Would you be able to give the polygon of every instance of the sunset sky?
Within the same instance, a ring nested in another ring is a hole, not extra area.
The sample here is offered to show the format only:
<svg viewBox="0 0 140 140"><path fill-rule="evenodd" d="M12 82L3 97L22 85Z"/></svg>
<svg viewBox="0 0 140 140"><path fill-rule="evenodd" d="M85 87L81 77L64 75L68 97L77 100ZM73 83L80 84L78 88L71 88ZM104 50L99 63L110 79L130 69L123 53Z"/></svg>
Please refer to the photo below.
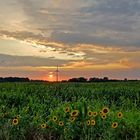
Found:
<svg viewBox="0 0 140 140"><path fill-rule="evenodd" d="M23 77L28 77L31 79L55 80L55 72L57 64L60 70L60 80L75 77L83 76L88 78L91 77L102 77L107 76L111 78L124 79L124 78L133 79L140 79L140 0L0 0L0 77L16 76Z"/></svg>

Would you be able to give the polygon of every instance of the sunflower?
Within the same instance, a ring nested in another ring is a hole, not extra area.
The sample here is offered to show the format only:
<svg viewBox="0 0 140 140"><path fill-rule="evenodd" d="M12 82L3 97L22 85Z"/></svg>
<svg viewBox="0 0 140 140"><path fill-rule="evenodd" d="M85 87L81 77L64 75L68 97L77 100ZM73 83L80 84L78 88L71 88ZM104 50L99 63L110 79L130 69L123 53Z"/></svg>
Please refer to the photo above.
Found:
<svg viewBox="0 0 140 140"><path fill-rule="evenodd" d="M78 116L79 112L78 110L73 110L75 111L71 112L71 116L74 117Z"/></svg>
<svg viewBox="0 0 140 140"><path fill-rule="evenodd" d="M101 119L106 119L106 115L104 114L103 113L101 117L103 118Z"/></svg>
<svg viewBox="0 0 140 140"><path fill-rule="evenodd" d="M64 122L60 121L59 124L59 126L63 126L64 124Z"/></svg>
<svg viewBox="0 0 140 140"><path fill-rule="evenodd" d="M97 112L93 112L93 116L96 117L98 113Z"/></svg>
<svg viewBox="0 0 140 140"><path fill-rule="evenodd" d="M109 112L109 108L105 107L102 109L102 113L105 114L107 114Z"/></svg>
<svg viewBox="0 0 140 140"><path fill-rule="evenodd" d="M70 112L70 108L68 107L66 107L65 111L66 113Z"/></svg>
<svg viewBox="0 0 140 140"><path fill-rule="evenodd" d="M118 123L117 122L113 122L112 124L112 128L117 128L118 127Z"/></svg>
<svg viewBox="0 0 140 140"><path fill-rule="evenodd" d="M45 129L47 126L45 123L43 124L41 124L41 128Z"/></svg>
<svg viewBox="0 0 140 140"><path fill-rule="evenodd" d="M88 113L87 113L90 118L93 114L92 111L88 111Z"/></svg>
<svg viewBox="0 0 140 140"><path fill-rule="evenodd" d="M118 118L122 118L123 116L122 112L120 112L117 114Z"/></svg>
<svg viewBox="0 0 140 140"><path fill-rule="evenodd" d="M15 118L12 120L12 124L15 125L17 125L19 122L19 120Z"/></svg>
<svg viewBox="0 0 140 140"><path fill-rule="evenodd" d="M55 116L53 116L53 121L56 122L57 121L57 117Z"/></svg>
<svg viewBox="0 0 140 140"><path fill-rule="evenodd" d="M102 117L103 113L101 110L99 113Z"/></svg>
<svg viewBox="0 0 140 140"><path fill-rule="evenodd" d="M7 117L8 113L3 113L2 115L2 119L3 118Z"/></svg>
<svg viewBox="0 0 140 140"><path fill-rule="evenodd" d="M90 124L90 120L86 120L88 121L86 122L89 127Z"/></svg>
<svg viewBox="0 0 140 140"><path fill-rule="evenodd" d="M94 121L96 120L91 120L91 125L94 126L96 122Z"/></svg>
<svg viewBox="0 0 140 140"><path fill-rule="evenodd" d="M70 120L72 122L74 122L76 118L77 117L71 117Z"/></svg>

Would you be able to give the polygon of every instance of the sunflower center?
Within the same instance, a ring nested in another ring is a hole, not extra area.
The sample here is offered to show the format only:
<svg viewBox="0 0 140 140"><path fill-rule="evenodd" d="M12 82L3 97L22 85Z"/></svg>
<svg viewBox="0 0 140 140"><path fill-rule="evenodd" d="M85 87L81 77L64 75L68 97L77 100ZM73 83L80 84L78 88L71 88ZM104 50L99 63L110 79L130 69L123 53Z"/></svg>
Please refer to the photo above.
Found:
<svg viewBox="0 0 140 140"><path fill-rule="evenodd" d="M72 115L76 115L76 112L73 112Z"/></svg>
<svg viewBox="0 0 140 140"><path fill-rule="evenodd" d="M17 123L17 120L14 120L14 123Z"/></svg>
<svg viewBox="0 0 140 140"><path fill-rule="evenodd" d="M103 112L106 113L109 111L106 109L104 109Z"/></svg>

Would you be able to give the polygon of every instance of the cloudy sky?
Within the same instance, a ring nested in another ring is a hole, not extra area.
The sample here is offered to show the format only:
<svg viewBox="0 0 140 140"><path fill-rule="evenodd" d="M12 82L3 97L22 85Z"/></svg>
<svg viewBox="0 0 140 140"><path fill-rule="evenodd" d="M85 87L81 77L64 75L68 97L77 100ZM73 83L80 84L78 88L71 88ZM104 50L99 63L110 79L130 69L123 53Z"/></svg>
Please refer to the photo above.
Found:
<svg viewBox="0 0 140 140"><path fill-rule="evenodd" d="M125 78L132 79L140 79L140 0L0 0L0 77L13 76L28 77L34 79L40 79L55 80L54 74L57 64L60 69L60 79L65 79L82 76L87 77L102 77L107 76L111 78L116 78L121 79Z"/></svg>

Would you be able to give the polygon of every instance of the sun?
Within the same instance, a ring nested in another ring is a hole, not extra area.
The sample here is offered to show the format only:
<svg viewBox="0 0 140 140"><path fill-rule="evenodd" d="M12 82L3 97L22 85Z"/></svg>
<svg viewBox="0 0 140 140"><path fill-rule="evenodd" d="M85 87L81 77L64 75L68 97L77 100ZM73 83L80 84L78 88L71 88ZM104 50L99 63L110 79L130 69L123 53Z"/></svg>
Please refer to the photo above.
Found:
<svg viewBox="0 0 140 140"><path fill-rule="evenodd" d="M53 78L53 74L49 74L49 78Z"/></svg>

